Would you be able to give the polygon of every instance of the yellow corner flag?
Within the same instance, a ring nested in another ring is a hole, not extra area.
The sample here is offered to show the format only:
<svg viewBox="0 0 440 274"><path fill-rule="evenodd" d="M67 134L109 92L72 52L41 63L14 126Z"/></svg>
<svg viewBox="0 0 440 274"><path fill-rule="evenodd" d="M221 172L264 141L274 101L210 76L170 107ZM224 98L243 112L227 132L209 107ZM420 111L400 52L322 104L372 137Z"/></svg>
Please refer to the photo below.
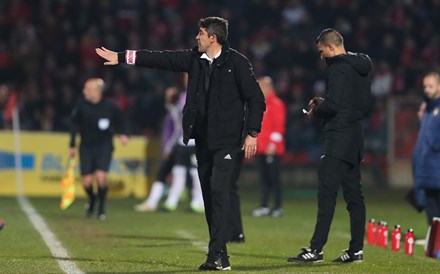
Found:
<svg viewBox="0 0 440 274"><path fill-rule="evenodd" d="M65 209L69 207L73 202L75 198L75 180L74 176L75 171L76 163L74 158L71 158L68 163L68 168L67 172L63 178L61 182L62 195L61 196L60 208L64 210Z"/></svg>

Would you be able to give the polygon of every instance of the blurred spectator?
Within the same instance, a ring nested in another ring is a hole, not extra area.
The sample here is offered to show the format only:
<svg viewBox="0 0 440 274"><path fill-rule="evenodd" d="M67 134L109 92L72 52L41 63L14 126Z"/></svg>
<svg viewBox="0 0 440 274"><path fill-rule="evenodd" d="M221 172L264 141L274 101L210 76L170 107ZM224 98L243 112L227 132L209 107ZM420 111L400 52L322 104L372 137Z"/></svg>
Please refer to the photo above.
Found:
<svg viewBox="0 0 440 274"><path fill-rule="evenodd" d="M260 202L257 208L253 210L252 215L255 217L261 217L266 216L279 217L283 214L282 207L282 193L281 170L281 156L285 151L286 109L284 104L277 96L275 92L271 77L266 76L258 79L262 91L266 101L266 110L263 118L261 131L257 140L257 154L260 172L261 190L261 195ZM273 206L271 210L269 207L269 200L273 195Z"/></svg>
<svg viewBox="0 0 440 274"><path fill-rule="evenodd" d="M433 217L440 217L440 171L439 167L440 163L440 74L436 72L430 72L423 78L424 93L426 100L426 104L424 107L419 134L413 155L413 163L414 187L416 195L417 205L426 209L428 225L431 225Z"/></svg>
<svg viewBox="0 0 440 274"><path fill-rule="evenodd" d="M11 105L12 103L15 107L16 101L15 94L11 94L9 86L6 84L0 84L0 128L10 128L11 122Z"/></svg>
<svg viewBox="0 0 440 274"><path fill-rule="evenodd" d="M361 1L287 0L222 0L120 1L98 0L63 1L49 0L5 0L0 2L0 84L7 83L17 91L22 119L22 128L30 130L42 130L41 116L49 119L45 93L51 92L57 103L52 105L56 122L44 123L46 129L64 131L68 128L65 112L70 112L73 100L79 96L83 81L91 77L102 77L107 83L114 98L130 118L131 128L138 134L158 135L159 121L164 115L163 103L159 100L165 87L176 83L170 73L147 70L132 70L124 66L110 69L96 64L100 60L94 52L95 47L105 45L115 50L145 48L157 49L161 48L180 49L194 46L195 34L193 27L198 19L215 14L223 16L236 26L230 33L230 45L244 54L253 62L256 76L272 75L277 92L288 108L287 152L304 152L310 156L316 148L317 133L314 127L301 122L303 117L298 111L304 106L301 98L314 97L322 88L318 82L325 78L322 62L313 62L315 51L314 39L323 27L334 27L343 33L347 44L355 51L369 52L375 66L373 90L376 97L403 96L416 93L420 86L421 78L426 68L439 69L440 47L440 0L415 1L384 0ZM307 146L297 145L309 141ZM6 125L0 122L0 129Z"/></svg>
<svg viewBox="0 0 440 274"><path fill-rule="evenodd" d="M379 63L376 74L374 75L371 87L372 94L376 97L380 97L382 98L388 96L391 92L392 84L393 80L393 76L389 67L388 63L382 61L382 62Z"/></svg>

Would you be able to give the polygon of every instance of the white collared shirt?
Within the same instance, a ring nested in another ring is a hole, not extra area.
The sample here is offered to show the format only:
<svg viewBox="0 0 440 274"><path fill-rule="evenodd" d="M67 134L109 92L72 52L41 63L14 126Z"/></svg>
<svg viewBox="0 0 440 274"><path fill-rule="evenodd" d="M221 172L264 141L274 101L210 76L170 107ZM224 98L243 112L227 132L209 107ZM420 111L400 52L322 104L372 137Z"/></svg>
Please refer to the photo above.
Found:
<svg viewBox="0 0 440 274"><path fill-rule="evenodd" d="M211 65L214 60L214 59L218 58L221 54L222 50L220 48L220 51L215 55L213 59L212 59L205 53L202 54L200 58L208 60L209 64Z"/></svg>

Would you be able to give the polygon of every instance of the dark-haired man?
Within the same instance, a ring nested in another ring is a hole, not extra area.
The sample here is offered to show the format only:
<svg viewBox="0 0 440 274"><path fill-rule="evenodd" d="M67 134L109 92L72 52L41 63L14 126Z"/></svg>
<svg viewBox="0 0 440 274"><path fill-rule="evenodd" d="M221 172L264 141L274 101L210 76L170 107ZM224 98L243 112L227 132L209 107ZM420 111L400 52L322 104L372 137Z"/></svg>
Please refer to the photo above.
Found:
<svg viewBox="0 0 440 274"><path fill-rule="evenodd" d="M185 144L190 139L195 139L199 175L203 194L206 218L210 235L209 250L206 262L200 266L199 270L231 270L226 247L228 231L227 225L230 218L227 213L229 206L229 193L233 178L233 172L241 160L243 151L246 158L252 157L256 152L256 143L265 107L264 97L254 75L252 67L247 58L233 49L229 48L227 41L228 33L228 21L218 17L207 17L199 21L199 30L196 37L197 45L194 49L190 50L171 51L129 50L119 53L102 48L96 49L97 54L106 60L105 65L114 65L121 63L182 72L188 72L187 96L182 119ZM245 105L249 114L245 116Z"/></svg>
<svg viewBox="0 0 440 274"><path fill-rule="evenodd" d="M371 59L366 55L346 52L341 34L333 29L326 29L321 32L316 41L317 48L321 56L328 64L328 73L326 81L326 89L325 98L313 98L309 103L309 110L307 114L310 118L315 117L323 120L323 133L324 147L318 170L319 185L318 190L318 208L317 221L314 233L310 242L310 247L304 249L296 256L287 259L292 262L323 262L323 248L327 240L335 209L338 189L342 185L344 198L350 215L351 241L347 250L343 251L342 255L333 261L338 263L363 262L363 240L365 229L365 207L361 184L360 164L363 158L363 135L361 123L363 116L367 112L370 93L370 81L369 74L372 68Z"/></svg>

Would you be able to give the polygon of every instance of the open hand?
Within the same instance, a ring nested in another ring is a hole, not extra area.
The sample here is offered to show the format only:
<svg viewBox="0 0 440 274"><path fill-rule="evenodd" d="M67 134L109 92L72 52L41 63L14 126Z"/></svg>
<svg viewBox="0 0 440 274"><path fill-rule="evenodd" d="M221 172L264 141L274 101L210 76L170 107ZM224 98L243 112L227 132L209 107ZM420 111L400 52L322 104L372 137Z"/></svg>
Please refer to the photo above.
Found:
<svg viewBox="0 0 440 274"><path fill-rule="evenodd" d="M247 135L244 142L242 149L243 151L244 149L245 158L249 159L253 157L256 153L257 145L257 140L256 136L255 138L249 135Z"/></svg>
<svg viewBox="0 0 440 274"><path fill-rule="evenodd" d="M117 52L112 51L107 49L103 47L99 48L96 48L95 50L98 55L104 59L108 61L103 64L105 65L117 65L118 63L118 56Z"/></svg>

